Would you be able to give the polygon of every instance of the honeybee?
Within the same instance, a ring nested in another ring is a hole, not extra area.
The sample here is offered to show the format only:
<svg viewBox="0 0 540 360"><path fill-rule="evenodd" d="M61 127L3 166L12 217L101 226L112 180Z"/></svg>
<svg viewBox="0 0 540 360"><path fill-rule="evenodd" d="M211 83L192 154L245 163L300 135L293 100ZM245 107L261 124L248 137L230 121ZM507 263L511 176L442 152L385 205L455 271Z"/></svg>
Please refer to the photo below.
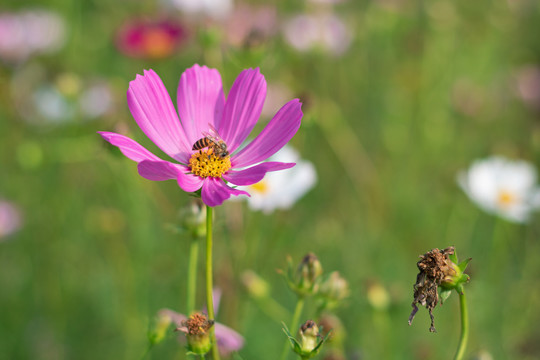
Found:
<svg viewBox="0 0 540 360"><path fill-rule="evenodd" d="M209 132L202 132L204 137L196 141L193 145L192 150L201 150L208 147L208 157L213 153L218 157L223 159L229 155L226 143L222 140L217 131L211 124L208 124L210 129Z"/></svg>

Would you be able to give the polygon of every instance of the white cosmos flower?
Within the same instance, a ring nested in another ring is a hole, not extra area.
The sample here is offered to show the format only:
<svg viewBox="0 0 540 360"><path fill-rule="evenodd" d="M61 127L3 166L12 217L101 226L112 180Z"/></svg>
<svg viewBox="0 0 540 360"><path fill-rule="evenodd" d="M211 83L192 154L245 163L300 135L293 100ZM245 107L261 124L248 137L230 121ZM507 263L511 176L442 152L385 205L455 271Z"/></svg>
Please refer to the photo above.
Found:
<svg viewBox="0 0 540 360"><path fill-rule="evenodd" d="M293 204L315 185L317 178L314 166L311 162L300 159L298 154L291 146L285 146L277 153L268 159L269 161L288 162L297 162L293 168L276 172L268 172L262 181L249 186L241 186L237 188L248 191L252 197L237 197L247 199L249 207L254 210L260 210L267 214L277 209L287 209L291 208Z"/></svg>
<svg viewBox="0 0 540 360"><path fill-rule="evenodd" d="M230 14L233 8L233 0L170 0L170 3L181 11L187 14L202 14L207 15L215 19L220 19L224 18L229 14Z"/></svg>
<svg viewBox="0 0 540 360"><path fill-rule="evenodd" d="M332 13L322 13L320 14L304 14L298 15L289 20L284 24L283 31L286 42L297 50L303 52L316 48L320 48L336 56L341 55L349 48L352 40L352 34L348 26L339 17Z"/></svg>
<svg viewBox="0 0 540 360"><path fill-rule="evenodd" d="M540 188L536 185L537 175L535 168L529 163L524 161L513 161L502 157L494 156L489 158L474 162L468 171L459 173L458 178L459 185L470 198L486 211L500 216L510 221L522 223L528 221L531 211L540 208Z"/></svg>

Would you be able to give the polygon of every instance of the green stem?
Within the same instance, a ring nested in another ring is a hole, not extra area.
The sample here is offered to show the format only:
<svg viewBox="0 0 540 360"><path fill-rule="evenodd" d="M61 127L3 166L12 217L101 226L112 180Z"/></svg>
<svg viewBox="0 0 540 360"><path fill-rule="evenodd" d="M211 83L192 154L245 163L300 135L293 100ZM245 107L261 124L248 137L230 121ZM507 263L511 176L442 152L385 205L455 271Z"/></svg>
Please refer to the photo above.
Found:
<svg viewBox="0 0 540 360"><path fill-rule="evenodd" d="M292 334L296 333L298 329L300 317L302 312L305 300L304 297L299 296L298 299L291 323L289 328ZM290 350L290 343L289 339L287 339L280 358L282 360L286 360Z"/></svg>
<svg viewBox="0 0 540 360"><path fill-rule="evenodd" d="M283 307L274 299L269 297L264 297L266 298L257 299L256 302L260 309L268 316L275 321L279 323L282 319L287 318L291 315L289 311Z"/></svg>
<svg viewBox="0 0 540 360"><path fill-rule="evenodd" d="M467 309L466 299L463 287L462 286L458 289L457 289L460 301L461 321L461 335L459 343L454 360L459 360L463 359L467 345L469 328L468 310Z"/></svg>
<svg viewBox="0 0 540 360"><path fill-rule="evenodd" d="M187 310L186 315L189 316L195 311L196 289L197 271L198 260L199 246L199 240L197 236L194 236L191 241L189 257L188 273L187 296L187 302L186 300Z"/></svg>
<svg viewBox="0 0 540 360"><path fill-rule="evenodd" d="M208 316L209 320L215 321L213 298L213 279L212 256L212 222L213 208L209 206L206 206L206 217L207 215L206 224L206 282L207 302L207 306ZM210 330L211 341L213 345L212 348L212 360L219 360L220 358L218 350L217 343L215 335L215 325Z"/></svg>
<svg viewBox="0 0 540 360"><path fill-rule="evenodd" d="M141 360L145 359L150 352L153 347L153 345L154 344L150 343L146 350L143 354L141 358Z"/></svg>

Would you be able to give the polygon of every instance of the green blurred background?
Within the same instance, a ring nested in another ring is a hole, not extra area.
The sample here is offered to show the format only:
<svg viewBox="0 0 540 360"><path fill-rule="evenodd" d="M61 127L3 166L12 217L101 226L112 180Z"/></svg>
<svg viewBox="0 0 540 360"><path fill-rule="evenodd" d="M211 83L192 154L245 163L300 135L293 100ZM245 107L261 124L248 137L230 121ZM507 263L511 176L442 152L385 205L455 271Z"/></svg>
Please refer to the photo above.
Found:
<svg viewBox="0 0 540 360"><path fill-rule="evenodd" d="M538 215L526 225L513 224L480 211L459 189L455 175L476 159L498 154L540 164L540 98L524 98L519 90L520 79L540 67L540 2L533 0L348 1L333 5L283 1L274 2L277 28L271 34L240 45L227 42L226 15L216 20L204 15L190 16L159 1L54 0L36 1L3 0L4 13L39 8L56 12L65 21L65 43L55 51L0 63L0 197L17 205L23 217L21 229L0 241L0 359L140 359L147 346L146 332L151 318L163 307L184 312L188 247L186 236L169 230L180 221L177 211L191 200L174 182L150 182L137 175L136 165L102 141L95 131L124 131L160 156L159 150L142 133L130 116L124 96L129 82L145 69L153 68L163 80L174 100L179 75L195 62L219 69L227 90L242 69L259 66L269 83L286 85L292 97L300 97L304 103L304 122L291 144L318 169L318 185L290 209L266 214L250 211L245 203L226 203L215 211L215 282L224 292L217 320L238 330L246 339L242 359L277 359L285 339L280 323L267 316L249 296L241 281L242 272L252 269L271 284L273 297L292 313L296 299L275 269L284 267L287 254L297 261L308 251L316 252L326 271L338 270L350 282L351 296L337 312L347 331L345 348L348 359L449 359L454 353L459 337L458 299L455 294L435 310L437 334L428 333L429 315L421 308L411 328L407 325L418 256L433 248L455 245L461 258L472 257L468 294L471 328L467 359L540 359L540 249ZM159 58L126 56L114 46L118 29L130 18L162 18L164 14L187 28L186 38L172 54ZM39 112L26 112L32 91L48 80L73 103L81 87L98 79L110 90L109 110L90 119L78 111L50 122ZM350 33L350 45L338 55L320 46L301 53L287 43L278 26L301 12L312 15L333 14L341 19ZM150 352L150 359L184 359L185 349L172 336ZM391 299L388 304L367 300L373 285L381 286ZM314 306L309 301L302 320L306 320ZM197 298L202 307L204 293Z"/></svg>

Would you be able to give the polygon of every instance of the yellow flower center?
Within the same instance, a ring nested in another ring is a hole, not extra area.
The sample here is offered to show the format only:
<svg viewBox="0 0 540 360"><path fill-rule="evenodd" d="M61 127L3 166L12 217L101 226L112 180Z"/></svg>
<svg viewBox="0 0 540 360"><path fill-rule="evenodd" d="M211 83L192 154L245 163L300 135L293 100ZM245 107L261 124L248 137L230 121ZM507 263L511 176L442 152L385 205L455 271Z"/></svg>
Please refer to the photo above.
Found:
<svg viewBox="0 0 540 360"><path fill-rule="evenodd" d="M199 150L198 152L194 153L191 157L189 161L189 166L192 173L199 176L204 178L209 177L215 177L219 178L227 171L231 168L230 156L224 158L218 157L211 151L207 150Z"/></svg>
<svg viewBox="0 0 540 360"><path fill-rule="evenodd" d="M266 181L263 180L259 182L251 185L248 187L252 190L259 193L264 194L268 192L269 191L269 187Z"/></svg>
<svg viewBox="0 0 540 360"><path fill-rule="evenodd" d="M505 190L500 190L498 196L498 202L500 206L505 207L509 206L516 201L516 198L514 194Z"/></svg>

